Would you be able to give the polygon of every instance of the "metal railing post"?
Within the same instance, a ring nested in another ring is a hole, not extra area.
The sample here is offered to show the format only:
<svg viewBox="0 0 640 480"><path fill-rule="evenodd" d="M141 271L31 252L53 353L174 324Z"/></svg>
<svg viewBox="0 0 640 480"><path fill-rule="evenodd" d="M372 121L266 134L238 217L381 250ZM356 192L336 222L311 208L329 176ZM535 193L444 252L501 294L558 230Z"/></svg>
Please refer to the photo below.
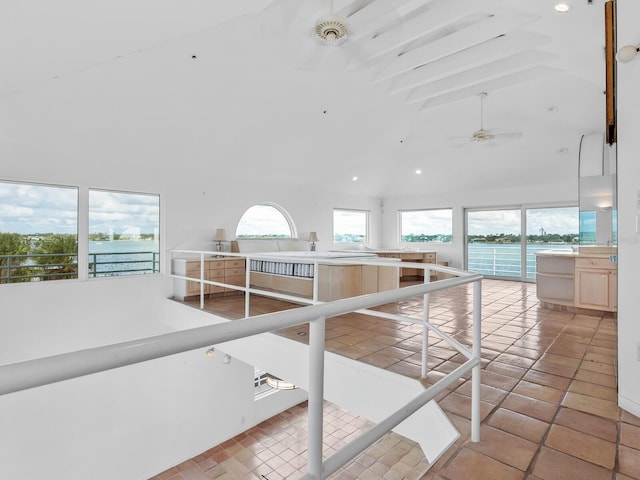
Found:
<svg viewBox="0 0 640 480"><path fill-rule="evenodd" d="M310 477L319 480L323 479L323 418L324 384L324 366L325 332L326 317L320 317L309 322L309 380L308 403L308 469Z"/></svg>
<svg viewBox="0 0 640 480"><path fill-rule="evenodd" d="M493 271L492 275L494 276L496 275L496 271L497 253L495 246L493 249Z"/></svg>
<svg viewBox="0 0 640 480"><path fill-rule="evenodd" d="M204 278L204 253L201 253L200 256L200 309L204 309L204 295L205 283L203 282Z"/></svg>
<svg viewBox="0 0 640 480"><path fill-rule="evenodd" d="M9 256L7 262L7 283L11 283L11 279L12 263L12 256Z"/></svg>
<svg viewBox="0 0 640 480"><path fill-rule="evenodd" d="M250 290L251 268L251 258L247 256L245 259L245 287L246 289L244 293L245 297L245 318L248 318L250 315L250 295L249 288Z"/></svg>
<svg viewBox="0 0 640 480"><path fill-rule="evenodd" d="M428 323L429 321L429 294L425 293L423 296L423 321L422 344L421 376L424 380L427 376L428 370L428 351L429 329ZM424 269L424 283L428 284L430 281L431 272L429 268Z"/></svg>
<svg viewBox="0 0 640 480"><path fill-rule="evenodd" d="M472 348L473 358L478 360L478 364L472 369L472 397L471 401L472 405L471 420L471 440L474 442L480 442L480 419L481 421L480 404L481 374L481 287L481 280L477 280L473 284L473 343Z"/></svg>
<svg viewBox="0 0 640 480"><path fill-rule="evenodd" d="M312 298L314 302L318 301L319 299L319 280L318 282L319 274L319 265L318 261L314 261L313 266L314 270L313 277L313 289Z"/></svg>

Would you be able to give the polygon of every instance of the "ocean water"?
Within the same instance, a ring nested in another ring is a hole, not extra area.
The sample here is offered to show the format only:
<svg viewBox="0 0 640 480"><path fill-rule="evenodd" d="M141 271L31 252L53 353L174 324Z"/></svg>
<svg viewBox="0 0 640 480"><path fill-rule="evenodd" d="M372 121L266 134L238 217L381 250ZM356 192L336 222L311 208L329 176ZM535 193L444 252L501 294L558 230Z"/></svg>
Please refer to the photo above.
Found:
<svg viewBox="0 0 640 480"><path fill-rule="evenodd" d="M468 258L467 267L469 271L480 273L484 275L496 276L513 277L519 278L522 276L521 257L521 244L502 244L472 243L467 245ZM535 253L542 250L550 250L554 249L569 250L576 245L566 244L528 244L526 247L526 279L535 279L536 265L536 260Z"/></svg>
<svg viewBox="0 0 640 480"><path fill-rule="evenodd" d="M89 262L90 276L104 276L151 273L159 272L159 240L130 241L124 240L117 241L89 241Z"/></svg>

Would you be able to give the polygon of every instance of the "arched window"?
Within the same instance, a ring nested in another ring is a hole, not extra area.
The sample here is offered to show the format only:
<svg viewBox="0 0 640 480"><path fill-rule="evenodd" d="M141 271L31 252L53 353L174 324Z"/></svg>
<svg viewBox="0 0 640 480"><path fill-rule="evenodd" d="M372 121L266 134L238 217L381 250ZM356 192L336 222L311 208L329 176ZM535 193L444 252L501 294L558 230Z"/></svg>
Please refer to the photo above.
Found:
<svg viewBox="0 0 640 480"><path fill-rule="evenodd" d="M295 238L295 233L293 223L288 214L282 209L276 205L264 203L252 206L244 213L239 222L235 233L236 238Z"/></svg>

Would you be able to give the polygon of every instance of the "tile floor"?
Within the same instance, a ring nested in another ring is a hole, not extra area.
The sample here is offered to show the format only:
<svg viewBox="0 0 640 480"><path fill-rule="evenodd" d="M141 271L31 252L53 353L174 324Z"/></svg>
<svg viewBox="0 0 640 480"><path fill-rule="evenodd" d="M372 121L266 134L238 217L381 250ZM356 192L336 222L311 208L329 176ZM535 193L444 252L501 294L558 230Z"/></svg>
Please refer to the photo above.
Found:
<svg viewBox="0 0 640 480"><path fill-rule="evenodd" d="M428 465L416 444L392 432L332 477L338 479L477 480L492 479L563 480L601 479L614 480L640 479L640 420L616 407L616 319L610 315L595 316L543 309L536 297L534 284L484 279L482 302L482 441L477 443L470 442L470 380L463 379L438 397L440 405L461 432L461 438L433 466ZM306 470L306 404L301 404L186 462L156 476L153 480L246 479L275 480L300 477ZM410 322L395 322L354 314L328 319L326 335L328 350L417 379L420 373L420 329ZM430 320L464 344L470 341L472 294L469 286L431 294ZM325 455L330 453L371 424L327 402L325 424ZM429 377L422 381L426 386L458 366L464 359L434 335L430 336ZM206 309L231 318L242 318L242 298L231 296L207 302ZM422 312L421 297L379 307L420 319ZM295 306L259 297L252 300L252 315ZM279 333L298 341L306 340L305 327L295 327Z"/></svg>

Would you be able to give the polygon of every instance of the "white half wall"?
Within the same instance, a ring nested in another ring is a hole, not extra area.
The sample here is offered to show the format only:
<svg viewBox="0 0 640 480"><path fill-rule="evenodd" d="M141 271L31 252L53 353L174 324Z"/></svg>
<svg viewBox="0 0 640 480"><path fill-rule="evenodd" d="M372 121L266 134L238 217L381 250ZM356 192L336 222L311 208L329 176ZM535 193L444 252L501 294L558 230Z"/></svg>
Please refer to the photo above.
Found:
<svg viewBox="0 0 640 480"><path fill-rule="evenodd" d="M29 479L44 478L62 479L137 480L149 478L206 450L219 444L270 417L306 399L304 391L276 393L262 400L254 400L254 367L236 359L225 365L221 354L210 358L201 349L6 395L0 396L0 462L3 478ZM118 300L131 300L121 291L119 296L114 294L92 304L79 302L73 308L73 315L61 308L39 317L43 325L65 325L64 329L49 331L45 336L52 346L72 349L84 347L110 337L93 322L95 337L88 341L73 332L82 328L78 324L97 315L99 322L109 326L108 317L118 310ZM176 313L174 302L166 299L154 302L139 289L135 289L137 294L159 325L165 325L165 320ZM120 335L137 330L124 326L143 322L143 313L128 303L129 313L124 309L112 328ZM30 315L13 317L19 321L31 320ZM128 282L114 281L117 286ZM65 344L65 335L71 339Z"/></svg>

